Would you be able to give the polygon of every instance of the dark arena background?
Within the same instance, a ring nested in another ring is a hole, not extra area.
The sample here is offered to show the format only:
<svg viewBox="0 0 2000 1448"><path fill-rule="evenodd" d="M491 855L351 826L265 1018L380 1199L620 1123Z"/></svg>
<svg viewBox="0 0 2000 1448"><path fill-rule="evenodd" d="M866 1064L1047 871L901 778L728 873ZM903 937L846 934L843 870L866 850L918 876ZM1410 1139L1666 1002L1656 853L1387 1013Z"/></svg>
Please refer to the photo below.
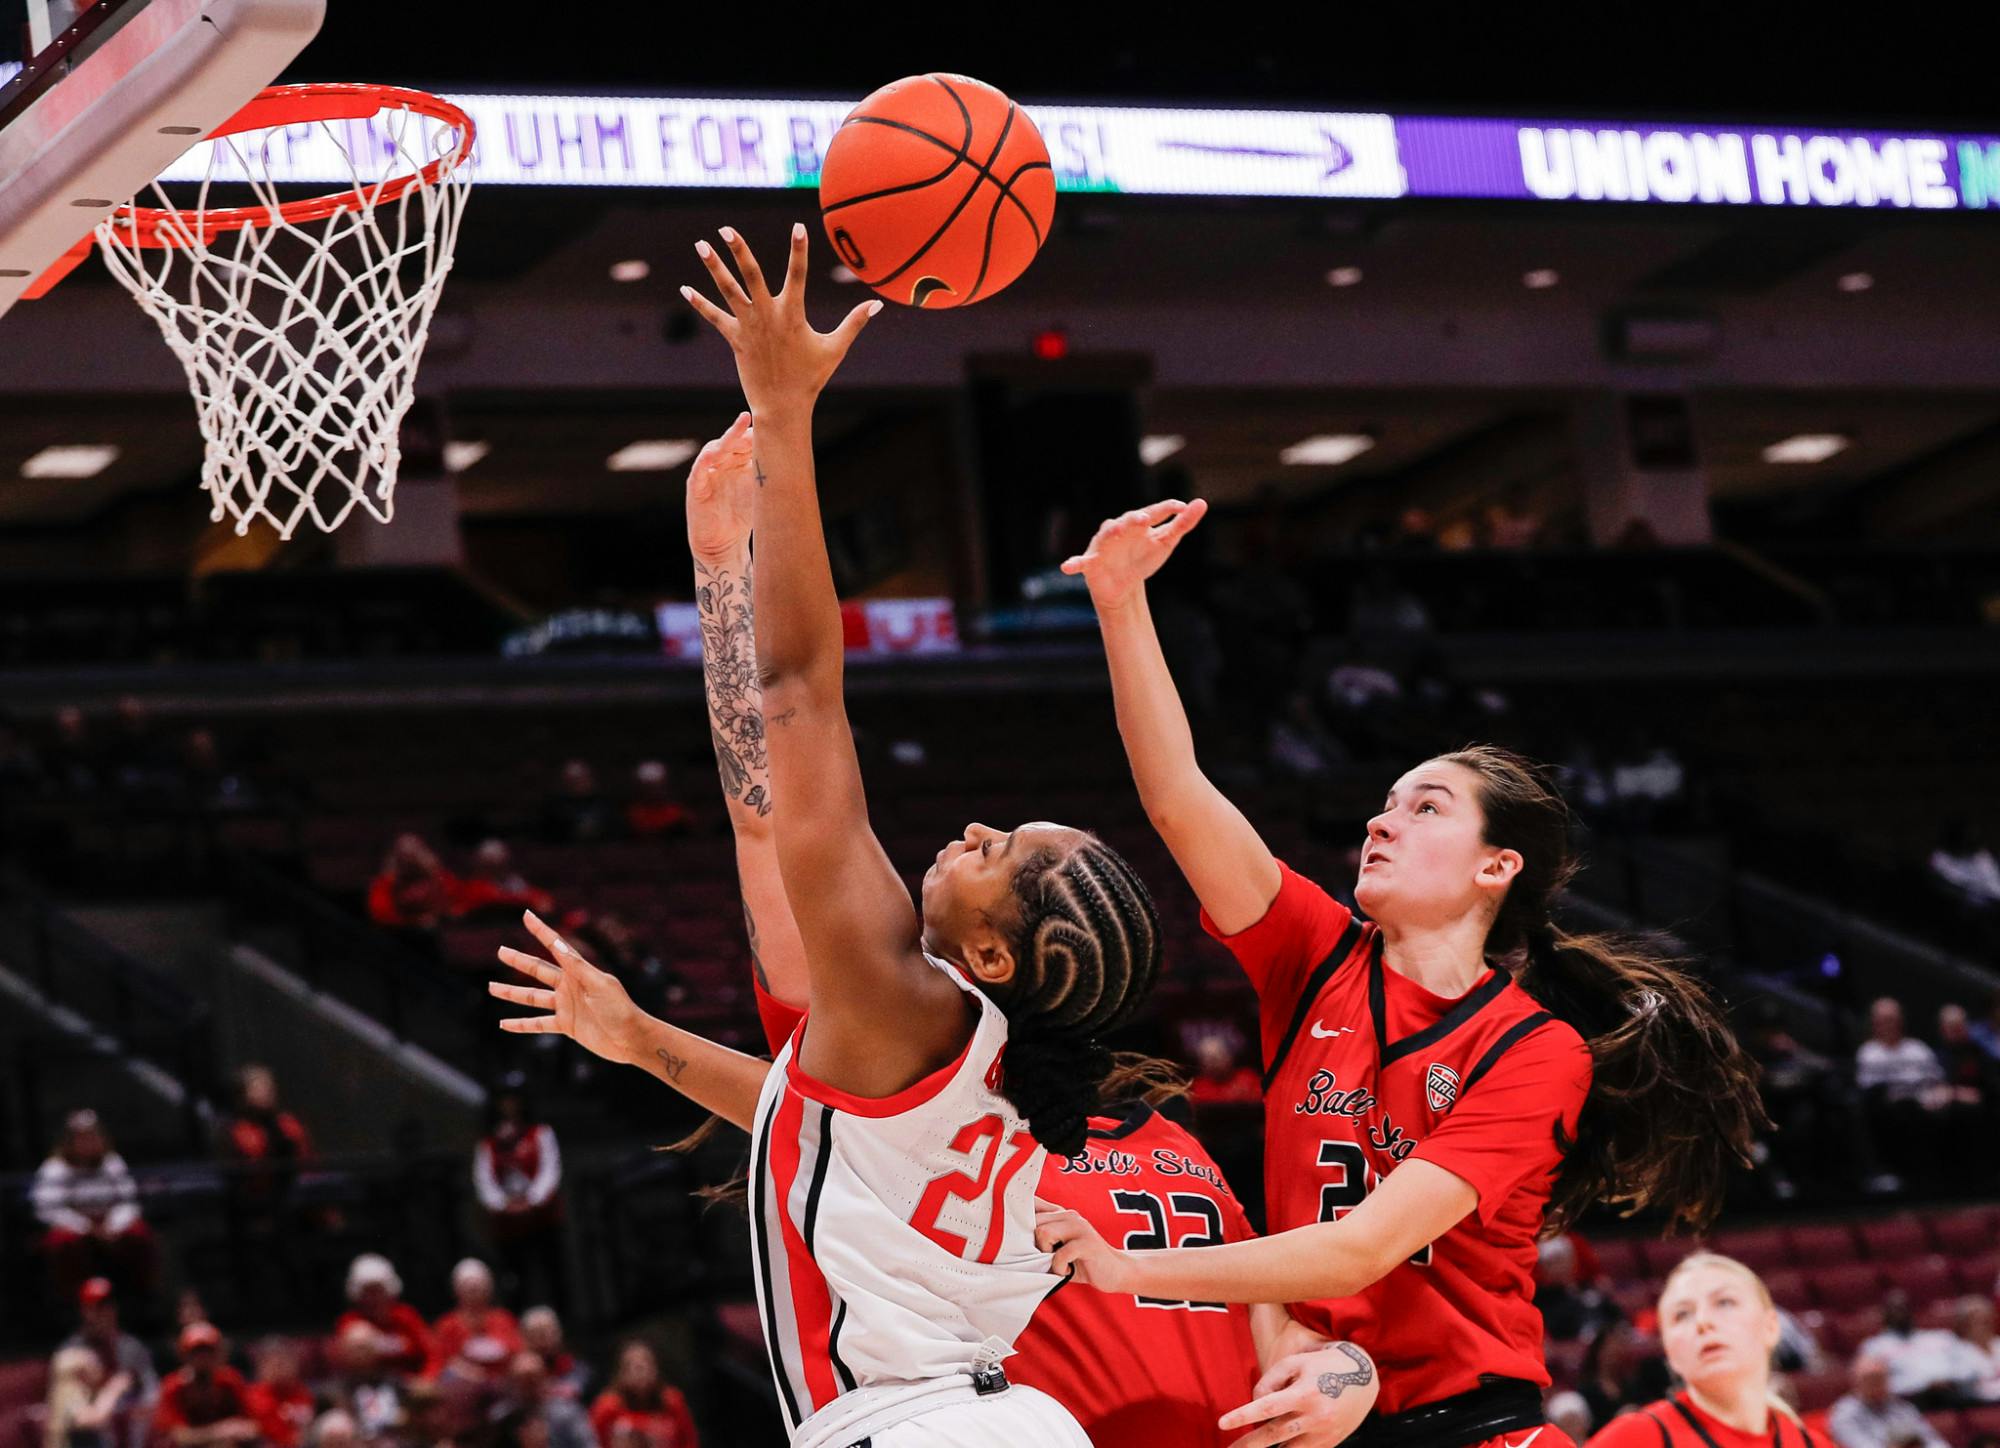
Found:
<svg viewBox="0 0 2000 1448"><path fill-rule="evenodd" d="M819 487L850 640L849 693L878 833L909 878L969 821L1087 820L1151 881L1169 935L1165 981L1122 1044L1186 1062L1196 1084L1178 1107L1261 1223L1257 1004L1147 823L1121 748L1090 598L1057 569L1104 517L1161 497L1206 498L1212 514L1155 582L1156 615L1207 769L1302 874L1343 886L1386 788L1415 760L1479 739L1557 766L1587 863L1562 905L1568 925L1652 933L1695 966L1760 1067L1770 1129L1709 1241L1761 1271L1785 1317L1783 1384L1810 1422L1846 1393L1858 1348L1885 1331L1971 1331L2000 1288L2000 130L1989 30L1943 16L1809 52L1744 8L1690 9L1612 37L1595 14L1519 10L1229 28L1218 14L952 18L624 8L330 5L284 80L388 81L481 100L478 171L402 434L396 517L293 536L210 521L187 376L97 259L0 319L0 1448L43 1444L55 1355L78 1328L128 1334L137 1384L93 1445L166 1445L145 1376L172 1372L187 1324L211 1322L246 1378L296 1371L304 1394L270 1448L346 1448L322 1410L388 1403L361 1443L490 1448L671 1448L782 1443L740 1207L694 1195L742 1172L741 1132L669 1152L704 1116L656 1081L550 1036L503 1036L484 984L533 903L661 1017L761 1054L744 918L705 715L682 501L688 462L742 407L728 352L676 295L703 277L693 243L730 223L769 257L797 219L813 224L816 320L863 300L818 231L813 117L907 73L963 71L1041 108L1059 185L1054 231L1022 280L971 309L878 318L818 408ZM1542 1250L1551 1394L1582 1395L1584 1433L1665 1386L1654 1300L1690 1243L1603 1211ZM459 1319L403 1366L358 1366L333 1345L357 1283L384 1277L425 1325L452 1311L463 1261L484 1262L548 1382ZM535 1419L507 1395L561 1390L587 1413L644 1352L685 1410ZM2000 1441L2000 1367L1976 1390L1915 1392L1953 1448ZM548 1131L531 1181L478 1167L507 1112ZM0 6L0 84L37 50L19 0ZM1205 123L1215 111L1269 113L1253 130Z"/></svg>

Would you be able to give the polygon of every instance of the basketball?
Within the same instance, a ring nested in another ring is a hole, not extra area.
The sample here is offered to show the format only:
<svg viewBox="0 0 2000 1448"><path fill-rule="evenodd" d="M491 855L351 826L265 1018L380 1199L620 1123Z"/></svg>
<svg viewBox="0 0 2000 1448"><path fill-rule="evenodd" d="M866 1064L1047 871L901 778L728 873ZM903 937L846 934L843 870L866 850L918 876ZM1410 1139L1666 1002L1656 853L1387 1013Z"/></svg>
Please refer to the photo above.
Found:
<svg viewBox="0 0 2000 1448"><path fill-rule="evenodd" d="M842 260L860 280L893 302L932 309L970 305L993 295L1017 279L1035 257L1048 233L1055 202L1054 176L1045 142L1025 111L997 89L964 76L936 73L901 79L870 94L844 121L829 146L821 174L821 205L827 233Z"/></svg>

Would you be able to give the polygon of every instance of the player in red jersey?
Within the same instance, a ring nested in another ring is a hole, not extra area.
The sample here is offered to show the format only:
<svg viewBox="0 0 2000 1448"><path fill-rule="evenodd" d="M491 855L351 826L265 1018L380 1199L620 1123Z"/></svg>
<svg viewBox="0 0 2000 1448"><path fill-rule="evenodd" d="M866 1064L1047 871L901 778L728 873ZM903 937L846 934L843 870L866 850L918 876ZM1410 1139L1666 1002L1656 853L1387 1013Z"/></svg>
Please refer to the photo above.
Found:
<svg viewBox="0 0 2000 1448"><path fill-rule="evenodd" d="M1771 1360L1781 1332L1778 1312L1763 1281L1744 1264L1720 1254L1696 1252L1677 1264L1662 1286L1658 1307L1661 1339L1668 1363L1684 1387L1641 1409L1612 1419L1589 1440L1589 1448L1825 1448L1828 1439L1807 1429L1772 1392Z"/></svg>
<svg viewBox="0 0 2000 1448"><path fill-rule="evenodd" d="M1685 975L1634 946L1559 930L1551 903L1572 872L1565 805L1533 765L1501 749L1479 747L1425 761L1399 778L1369 828L1356 894L1367 923L1276 860L1247 819L1205 778L1147 610L1144 583L1205 512L1203 503L1163 502L1109 521L1067 569L1089 582L1109 657L1119 724L1143 803L1204 907L1204 925L1236 954L1260 996L1267 1110L1267 1238L1192 1252L1118 1250L1072 1212L1045 1210L1040 1232L1057 1265L1110 1292L1288 1304L1296 1323L1319 1334L1347 1333L1374 1355L1384 1379L1376 1412L1356 1441L1554 1448L1561 1434L1543 1422L1541 1332L1531 1287L1537 1237L1597 1201L1665 1209L1677 1223L1703 1226L1719 1208L1728 1169L1745 1161L1759 1111L1753 1069L1708 997ZM1282 1421L1265 1416L1246 1448L1284 1441Z"/></svg>
<svg viewBox="0 0 2000 1448"><path fill-rule="evenodd" d="M794 1035L809 998L809 962L779 874L752 615L748 597L754 468L752 430L742 420L704 448L691 468L686 493L688 539L695 566L710 731L733 832L758 1012L773 1055ZM1046 1300L1005 1364L1012 1380L1040 1388L1070 1410L1097 1448L1219 1448L1233 1437L1216 1425L1249 1398L1258 1373L1249 1311L1240 1305L1163 1301L1071 1290ZM1246 1239L1254 1233L1220 1171L1192 1135L1142 1101L1117 1116L1092 1116L1081 1156L1048 1158L1037 1195L1083 1213L1110 1239L1133 1245L1193 1245ZM1317 1398L1295 1441L1303 1448L1325 1448L1372 1400L1372 1384L1349 1386L1344 1403ZM1304 1356L1296 1372L1357 1371L1352 1346ZM1268 1334L1283 1326L1283 1311L1259 1309Z"/></svg>

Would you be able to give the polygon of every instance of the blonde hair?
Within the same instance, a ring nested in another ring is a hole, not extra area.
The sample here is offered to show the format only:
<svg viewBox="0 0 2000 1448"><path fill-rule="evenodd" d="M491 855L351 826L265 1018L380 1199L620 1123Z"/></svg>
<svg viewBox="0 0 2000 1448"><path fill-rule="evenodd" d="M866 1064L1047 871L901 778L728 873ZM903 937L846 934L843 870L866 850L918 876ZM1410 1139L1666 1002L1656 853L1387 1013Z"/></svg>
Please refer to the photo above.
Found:
<svg viewBox="0 0 2000 1448"><path fill-rule="evenodd" d="M1750 1284L1765 1309L1775 1313L1777 1306L1766 1284L1754 1270L1739 1260L1713 1251L1699 1250L1682 1259L1670 1270L1662 1284L1656 1307L1664 1320L1667 1297L1677 1279L1692 1271L1710 1268L1730 1272ZM1800 1421L1798 1411L1771 1386L1765 1395L1771 1409L1796 1423ZM1770 1379L1775 1384L1776 1372L1772 1369Z"/></svg>

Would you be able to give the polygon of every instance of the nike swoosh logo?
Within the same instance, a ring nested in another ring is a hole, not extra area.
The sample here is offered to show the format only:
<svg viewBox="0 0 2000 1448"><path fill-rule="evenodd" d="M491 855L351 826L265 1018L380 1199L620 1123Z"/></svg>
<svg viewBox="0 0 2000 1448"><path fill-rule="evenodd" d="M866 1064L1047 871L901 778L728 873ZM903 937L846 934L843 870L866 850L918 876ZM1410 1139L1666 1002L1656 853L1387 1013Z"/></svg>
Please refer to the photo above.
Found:
<svg viewBox="0 0 2000 1448"><path fill-rule="evenodd" d="M1332 1030L1323 1029L1320 1021L1315 1021L1311 1028L1311 1034L1314 1038L1323 1039L1331 1039L1351 1032L1352 1028L1336 1028ZM1525 1448L1525 1445L1506 1445L1506 1448Z"/></svg>
<svg viewBox="0 0 2000 1448"><path fill-rule="evenodd" d="M1538 1428L1518 1443L1507 1443L1503 1437L1502 1448L1530 1448L1544 1428Z"/></svg>

